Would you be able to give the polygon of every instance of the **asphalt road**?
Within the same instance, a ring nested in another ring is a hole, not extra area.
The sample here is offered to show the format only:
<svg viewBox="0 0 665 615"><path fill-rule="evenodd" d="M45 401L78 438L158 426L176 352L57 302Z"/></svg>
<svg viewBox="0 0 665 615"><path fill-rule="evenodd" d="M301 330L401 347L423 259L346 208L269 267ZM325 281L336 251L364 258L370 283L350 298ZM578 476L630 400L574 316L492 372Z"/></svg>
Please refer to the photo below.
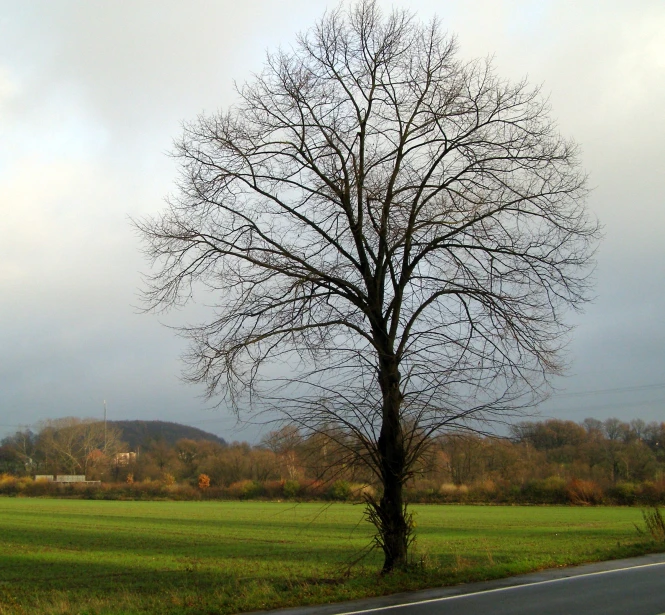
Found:
<svg viewBox="0 0 665 615"><path fill-rule="evenodd" d="M629 615L657 615L665 611L665 564L660 563L631 568L540 582L514 587L483 591L476 593L442 598L402 605L361 611L373 615L433 615L445 613L445 615L562 615L566 614Z"/></svg>
<svg viewBox="0 0 665 615"><path fill-rule="evenodd" d="M489 583L475 584L358 601L351 603L275 611L281 615L504 615L665 615L665 556L660 554L631 559L541 572Z"/></svg>

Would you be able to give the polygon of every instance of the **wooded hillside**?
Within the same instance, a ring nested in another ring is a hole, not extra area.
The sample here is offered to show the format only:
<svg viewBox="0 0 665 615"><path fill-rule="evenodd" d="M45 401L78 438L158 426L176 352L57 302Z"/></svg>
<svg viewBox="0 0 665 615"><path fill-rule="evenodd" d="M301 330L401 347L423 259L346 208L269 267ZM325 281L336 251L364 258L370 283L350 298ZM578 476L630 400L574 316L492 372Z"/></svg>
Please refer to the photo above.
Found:
<svg viewBox="0 0 665 615"><path fill-rule="evenodd" d="M185 439L214 442L221 445L225 445L225 440L216 435L194 427L173 422L159 421L125 420L123 421L109 421L108 425L115 427L120 431L120 438L128 447L132 451L136 451L138 447L145 448L156 442L163 442L171 446L175 445L178 440Z"/></svg>

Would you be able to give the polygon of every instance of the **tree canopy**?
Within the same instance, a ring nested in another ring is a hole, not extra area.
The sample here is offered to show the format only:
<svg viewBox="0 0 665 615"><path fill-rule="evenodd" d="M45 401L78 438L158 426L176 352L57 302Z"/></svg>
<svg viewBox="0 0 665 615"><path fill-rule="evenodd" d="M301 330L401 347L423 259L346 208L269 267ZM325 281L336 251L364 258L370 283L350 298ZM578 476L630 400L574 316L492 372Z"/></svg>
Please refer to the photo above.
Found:
<svg viewBox="0 0 665 615"><path fill-rule="evenodd" d="M370 515L379 528L377 541L386 554L385 571L405 564L410 528L401 489L432 435L444 429L474 429L538 401L546 393L549 376L562 370L561 350L569 330L564 318L567 308L579 308L587 298L590 263L599 228L583 206L587 190L575 143L560 135L539 88L498 78L489 60L464 61L458 57L455 39L443 33L437 20L425 25L403 10L384 15L373 0L364 0L330 11L291 48L268 54L264 69L239 89L236 106L189 122L175 148L181 171L178 189L161 215L137 223L156 266L146 282L146 306L160 310L204 294L215 306L210 321L181 329L190 340L188 378L205 385L208 395L230 403L238 410L273 408L303 429L339 435L350 454L373 470L384 486L380 501L370 501Z"/></svg>

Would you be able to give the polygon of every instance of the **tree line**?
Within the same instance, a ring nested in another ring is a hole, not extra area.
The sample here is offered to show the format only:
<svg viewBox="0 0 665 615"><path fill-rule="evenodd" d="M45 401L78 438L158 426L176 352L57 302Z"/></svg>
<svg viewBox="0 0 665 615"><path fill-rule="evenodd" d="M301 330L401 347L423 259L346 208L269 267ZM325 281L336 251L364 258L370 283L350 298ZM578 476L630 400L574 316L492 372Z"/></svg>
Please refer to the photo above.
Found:
<svg viewBox="0 0 665 615"><path fill-rule="evenodd" d="M18 477L45 474L86 474L87 479L111 483L153 482L198 486L203 475L209 487L240 497L252 494L278 497L288 495L316 496L328 493L333 487L351 497L352 485L364 493L380 493L381 485L364 465L348 455L343 433L306 435L292 424L266 434L255 446L245 442L222 443L184 438L172 444L160 439L145 442L136 456L121 456L127 449L119 429L94 420L67 418L44 422L34 431L25 429L3 439L0 446L0 472ZM602 493L624 493L627 499L646 484L660 484L665 474L665 424L636 419L626 423L614 417L604 421L588 418L580 423L555 419L521 422L513 425L507 438L465 433L449 433L432 438L406 488L411 499L439 501L489 500L525 493L533 500L570 499L571 483L586 492L581 499L602 501Z"/></svg>

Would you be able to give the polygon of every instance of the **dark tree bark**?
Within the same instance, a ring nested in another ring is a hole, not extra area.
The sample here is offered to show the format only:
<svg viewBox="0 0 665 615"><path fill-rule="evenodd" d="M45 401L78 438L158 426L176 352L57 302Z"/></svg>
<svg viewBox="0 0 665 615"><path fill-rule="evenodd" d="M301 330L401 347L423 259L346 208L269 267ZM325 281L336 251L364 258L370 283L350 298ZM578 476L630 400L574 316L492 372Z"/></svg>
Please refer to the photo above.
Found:
<svg viewBox="0 0 665 615"><path fill-rule="evenodd" d="M589 265L599 228L584 210L585 176L579 169L575 144L560 136L537 89L497 78L488 62L458 60L454 40L442 34L436 21L424 26L402 11L382 16L374 0L329 12L315 27L300 37L294 50L269 54L264 70L239 90L239 103L226 112L202 116L186 126L175 152L183 170L177 192L162 216L136 222L156 267L146 283L147 307L164 309L207 292L216 305L209 322L181 329L191 339L188 378L206 385L207 393L241 412L273 411L306 432L321 432L373 471L383 489L378 501L368 501L368 516L377 526L377 541L385 552L385 572L406 565L411 526L402 489L434 434L448 430L481 429L539 400L548 390L548 377L562 369L559 352L566 338L565 312L587 300Z"/></svg>

